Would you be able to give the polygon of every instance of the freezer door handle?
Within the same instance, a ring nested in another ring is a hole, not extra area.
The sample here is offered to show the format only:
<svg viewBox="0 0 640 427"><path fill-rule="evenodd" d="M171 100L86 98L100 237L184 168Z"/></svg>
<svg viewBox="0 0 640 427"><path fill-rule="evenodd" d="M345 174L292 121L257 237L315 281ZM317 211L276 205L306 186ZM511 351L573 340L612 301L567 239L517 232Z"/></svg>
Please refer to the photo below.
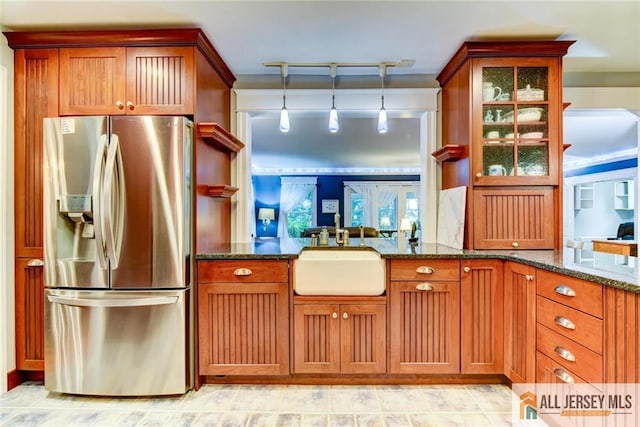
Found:
<svg viewBox="0 0 640 427"><path fill-rule="evenodd" d="M47 297L49 302L64 305L82 307L100 307L104 308L113 307L127 307L150 306L166 305L178 303L179 297L177 296L163 296L142 298L124 299L100 299L72 298L49 295Z"/></svg>

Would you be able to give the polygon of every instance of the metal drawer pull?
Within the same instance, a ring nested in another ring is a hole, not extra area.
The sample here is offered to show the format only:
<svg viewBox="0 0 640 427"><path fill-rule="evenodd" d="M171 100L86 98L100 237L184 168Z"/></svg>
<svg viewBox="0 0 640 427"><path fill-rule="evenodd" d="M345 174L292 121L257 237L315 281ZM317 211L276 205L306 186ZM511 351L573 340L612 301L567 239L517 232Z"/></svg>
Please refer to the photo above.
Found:
<svg viewBox="0 0 640 427"><path fill-rule="evenodd" d="M27 266L30 267L39 267L44 266L44 261L41 259L31 259L27 262Z"/></svg>
<svg viewBox="0 0 640 427"><path fill-rule="evenodd" d="M421 274L433 274L435 271L435 269L431 267L427 266L421 266L416 269L416 273Z"/></svg>
<svg viewBox="0 0 640 427"><path fill-rule="evenodd" d="M434 289L432 285L430 283L426 283L426 282L424 283L420 283L416 285L416 289L418 290L425 291L431 291Z"/></svg>
<svg viewBox="0 0 640 427"><path fill-rule="evenodd" d="M463 269L463 270L465 273L469 273L471 270L471 268L466 266Z"/></svg>
<svg viewBox="0 0 640 427"><path fill-rule="evenodd" d="M575 330L576 326L575 325L572 321L565 317L561 316L557 316L556 318L555 316L554 322L558 325L566 329Z"/></svg>
<svg viewBox="0 0 640 427"><path fill-rule="evenodd" d="M250 269L246 268L239 268L235 270L233 274L236 276L249 276L253 273L252 272Z"/></svg>
<svg viewBox="0 0 640 427"><path fill-rule="evenodd" d="M557 354L564 359L568 361L575 362L576 359L574 354L568 350L560 346L557 346L554 350L556 354Z"/></svg>
<svg viewBox="0 0 640 427"><path fill-rule="evenodd" d="M575 383L575 382L572 376L562 369L558 368L555 368L553 372L555 376L563 382L572 384Z"/></svg>
<svg viewBox="0 0 640 427"><path fill-rule="evenodd" d="M576 291L571 288L565 285L558 285L554 289L556 293L566 296L572 297L576 296Z"/></svg>

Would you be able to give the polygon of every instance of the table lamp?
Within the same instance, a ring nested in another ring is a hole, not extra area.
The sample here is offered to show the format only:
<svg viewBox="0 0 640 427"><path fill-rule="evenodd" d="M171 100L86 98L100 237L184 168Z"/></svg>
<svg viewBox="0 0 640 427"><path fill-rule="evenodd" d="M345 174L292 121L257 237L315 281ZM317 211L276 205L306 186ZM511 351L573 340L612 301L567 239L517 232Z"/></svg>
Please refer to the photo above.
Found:
<svg viewBox="0 0 640 427"><path fill-rule="evenodd" d="M262 221L263 225L263 229L266 231L269 225L272 220L275 220L275 209L273 208L259 208L258 215L258 219Z"/></svg>

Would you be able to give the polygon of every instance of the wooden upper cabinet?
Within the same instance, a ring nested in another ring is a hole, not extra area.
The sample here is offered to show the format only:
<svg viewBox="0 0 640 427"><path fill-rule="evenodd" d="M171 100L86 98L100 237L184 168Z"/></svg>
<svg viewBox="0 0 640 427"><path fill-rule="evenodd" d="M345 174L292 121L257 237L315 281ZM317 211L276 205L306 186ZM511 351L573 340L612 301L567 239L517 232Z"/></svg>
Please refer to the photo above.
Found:
<svg viewBox="0 0 640 427"><path fill-rule="evenodd" d="M442 87L442 148L433 154L442 164L442 189L464 186L469 188L464 247L476 249L536 249L559 248L561 244L561 193L563 145L562 134L562 59L573 41L526 41L520 42L501 41L497 42L465 42L437 77ZM528 202L543 203L545 207L544 220L552 226L544 228L544 237L537 235L530 239L520 231L517 235L525 237L515 239L507 230L538 221L535 210L514 209L525 214L513 224L505 221L514 213L508 211L513 203ZM503 196L491 210L504 224L505 229L500 231L501 237L488 239L483 237L489 229L484 221L492 221L485 207L486 197L475 197L475 192L500 188L513 189L513 197ZM551 188L551 199L522 197L523 188L533 186Z"/></svg>
<svg viewBox="0 0 640 427"><path fill-rule="evenodd" d="M97 47L93 48L60 48L60 115L174 114L178 115L193 114L195 108L194 103L195 72L193 47Z"/></svg>
<svg viewBox="0 0 640 427"><path fill-rule="evenodd" d="M514 187L503 188L488 187L476 189L473 193L474 223L473 238L473 244L475 249L501 249L505 248L522 249L554 249L555 226L553 221L554 195L552 187L528 187L524 188Z"/></svg>

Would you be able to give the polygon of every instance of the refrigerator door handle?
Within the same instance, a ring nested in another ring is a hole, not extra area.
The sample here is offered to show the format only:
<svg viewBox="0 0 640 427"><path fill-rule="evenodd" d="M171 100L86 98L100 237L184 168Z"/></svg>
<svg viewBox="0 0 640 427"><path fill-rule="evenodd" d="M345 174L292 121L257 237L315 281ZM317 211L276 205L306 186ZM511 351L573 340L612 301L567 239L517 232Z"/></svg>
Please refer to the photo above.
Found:
<svg viewBox="0 0 640 427"><path fill-rule="evenodd" d="M109 307L131 307L154 306L174 304L178 302L179 298L178 296L162 296L142 298L122 299L95 299L60 297L61 296L48 295L47 297L49 302L63 305L81 307L100 307L104 308Z"/></svg>
<svg viewBox="0 0 640 427"><path fill-rule="evenodd" d="M104 229L105 225L101 207L101 199L102 195L101 188L105 167L106 145L106 135L100 135L94 166L94 170L92 194L92 199L93 205L92 209L94 217L94 231L96 247L96 252L99 264L103 270L107 270L107 262L105 254Z"/></svg>
<svg viewBox="0 0 640 427"><path fill-rule="evenodd" d="M122 159L120 152L119 141L118 135L112 134L110 140L107 156L104 178L104 187L102 201L102 211L104 215L107 254L110 261L112 270L118 268L122 245L123 233L124 207L124 181Z"/></svg>

